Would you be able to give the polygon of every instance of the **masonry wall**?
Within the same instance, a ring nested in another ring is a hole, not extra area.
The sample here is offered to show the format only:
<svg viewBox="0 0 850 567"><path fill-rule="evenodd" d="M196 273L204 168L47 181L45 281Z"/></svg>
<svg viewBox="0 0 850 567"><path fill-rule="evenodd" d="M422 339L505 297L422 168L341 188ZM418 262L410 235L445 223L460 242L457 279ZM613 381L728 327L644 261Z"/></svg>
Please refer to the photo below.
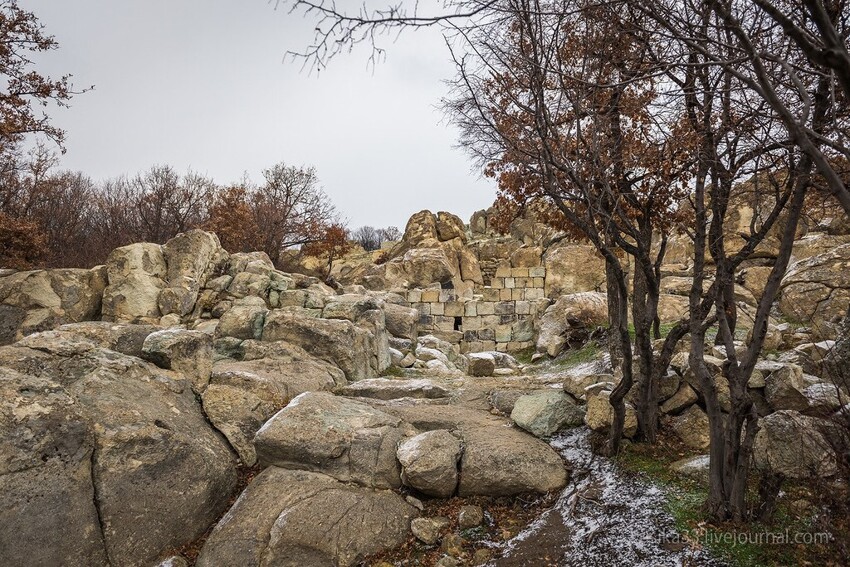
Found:
<svg viewBox="0 0 850 567"><path fill-rule="evenodd" d="M546 271L545 267L515 268L503 264L496 271L490 286L480 286L462 296L453 289L430 288L408 290L408 302L420 312L420 330L459 344L462 352L498 351L513 352L533 346L536 338L539 318L550 303L544 294Z"/></svg>

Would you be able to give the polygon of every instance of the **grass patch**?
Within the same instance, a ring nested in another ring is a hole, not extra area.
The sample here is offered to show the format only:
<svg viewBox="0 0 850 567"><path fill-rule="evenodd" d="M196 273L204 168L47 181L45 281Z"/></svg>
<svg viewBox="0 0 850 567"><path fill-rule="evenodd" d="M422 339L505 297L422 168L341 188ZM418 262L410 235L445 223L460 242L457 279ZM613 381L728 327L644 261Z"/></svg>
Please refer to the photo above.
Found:
<svg viewBox="0 0 850 567"><path fill-rule="evenodd" d="M516 352L511 353L517 361L521 364L530 364L532 361L532 357L536 352L536 347L531 346Z"/></svg>
<svg viewBox="0 0 850 567"><path fill-rule="evenodd" d="M683 534L698 535L698 542L718 557L737 567L767 567L797 565L844 565L839 546L817 543L802 545L791 543L776 543L774 534L813 534L826 531L823 525L817 526L813 516L797 516L790 512L789 504L801 495L811 495L807 486L788 484L771 523L752 522L744 525L729 523L714 525L706 521L702 507L708 495L707 487L695 481L672 472L669 467L672 462L692 454L675 439L662 438L657 445L633 444L626 446L616 460L626 472L639 475L667 488L666 509L674 519L676 527ZM828 526L835 537L844 537L843 528L833 523ZM755 501L756 484L752 482L750 500Z"/></svg>
<svg viewBox="0 0 850 567"><path fill-rule="evenodd" d="M570 349L566 351L553 362L553 365L562 368L568 368L592 361L598 357L602 351L601 346L596 341L592 340L586 343L581 347L577 349Z"/></svg>

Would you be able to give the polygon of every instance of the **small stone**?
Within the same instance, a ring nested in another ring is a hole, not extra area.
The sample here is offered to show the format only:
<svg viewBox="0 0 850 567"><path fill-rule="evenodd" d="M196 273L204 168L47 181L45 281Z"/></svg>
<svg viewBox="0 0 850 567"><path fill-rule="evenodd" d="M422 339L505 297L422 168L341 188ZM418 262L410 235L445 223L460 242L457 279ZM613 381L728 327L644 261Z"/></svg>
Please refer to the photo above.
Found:
<svg viewBox="0 0 850 567"><path fill-rule="evenodd" d="M459 513L458 520L460 529L467 529L479 526L483 521L484 517L483 510L480 506L471 505L461 506Z"/></svg>
<svg viewBox="0 0 850 567"><path fill-rule="evenodd" d="M407 495L405 498L406 502L416 508L420 511L424 511L424 505L421 500L410 495Z"/></svg>
<svg viewBox="0 0 850 567"><path fill-rule="evenodd" d="M411 530L415 537L427 545L432 545L438 541L441 530L450 523L447 517L433 517L431 518L417 518L411 521Z"/></svg>
<svg viewBox="0 0 850 567"><path fill-rule="evenodd" d="M441 550L448 555L452 557L460 557L463 553L463 546L464 540L460 535L453 533L449 533L442 539Z"/></svg>
<svg viewBox="0 0 850 567"><path fill-rule="evenodd" d="M457 567L460 565L457 560L449 556L445 556L439 560L435 565L435 567Z"/></svg>

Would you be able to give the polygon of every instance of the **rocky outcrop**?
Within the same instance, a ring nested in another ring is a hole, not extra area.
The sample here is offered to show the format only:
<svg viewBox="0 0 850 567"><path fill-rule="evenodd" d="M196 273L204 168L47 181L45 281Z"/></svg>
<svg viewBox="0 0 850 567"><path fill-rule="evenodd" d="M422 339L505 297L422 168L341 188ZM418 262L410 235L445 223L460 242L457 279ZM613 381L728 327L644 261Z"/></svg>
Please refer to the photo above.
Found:
<svg viewBox="0 0 850 567"><path fill-rule="evenodd" d="M160 245L149 243L138 243L114 249L106 260L108 284L104 291L102 311L103 320L109 321L137 323L158 323L161 314L159 308L159 293L166 287L167 265Z"/></svg>
<svg viewBox="0 0 850 567"><path fill-rule="evenodd" d="M553 300L561 296L581 292L591 292L604 290L606 280L604 262L593 246L584 244L573 244L565 243L553 247L547 250L543 257L544 266L546 270L546 280L545 295Z"/></svg>
<svg viewBox="0 0 850 567"><path fill-rule="evenodd" d="M835 328L824 325L837 322L845 314L850 298L850 244L845 244L791 265L782 280L779 307L783 314L792 320L810 322L820 337L835 338Z"/></svg>
<svg viewBox="0 0 850 567"><path fill-rule="evenodd" d="M394 488L401 486L400 469L396 456L396 447L406 433L401 420L361 402L335 396L329 393L311 392L298 396L266 423L257 433L254 440L258 458L262 464L324 473L344 482L353 482L367 487Z"/></svg>
<svg viewBox="0 0 850 567"><path fill-rule="evenodd" d="M323 474L270 467L262 472L245 490L228 513L216 526L203 547L196 563L197 567L210 567L222 565L275 565L283 567L320 566L348 566L356 564L367 556L400 546L408 536L411 519L418 517L418 511L397 494L347 485Z"/></svg>
<svg viewBox="0 0 850 567"><path fill-rule="evenodd" d="M209 427L186 379L135 358L102 348L78 335L56 333L43 342L37 334L17 345L0 348L0 388L4 388L0 427L3 437L0 477L2 509L15 514L15 521L0 521L0 548L28 554L16 564L34 564L32 553L40 554L44 564L96 564L131 565L150 562L163 550L184 545L202 534L225 507L236 480L233 456L223 439Z"/></svg>
<svg viewBox="0 0 850 567"><path fill-rule="evenodd" d="M97 267L90 270L76 269L62 269L19 272L0 278L0 345L9 344L31 333L52 329L64 323L85 321L99 317L104 290L107 282L105 267Z"/></svg>

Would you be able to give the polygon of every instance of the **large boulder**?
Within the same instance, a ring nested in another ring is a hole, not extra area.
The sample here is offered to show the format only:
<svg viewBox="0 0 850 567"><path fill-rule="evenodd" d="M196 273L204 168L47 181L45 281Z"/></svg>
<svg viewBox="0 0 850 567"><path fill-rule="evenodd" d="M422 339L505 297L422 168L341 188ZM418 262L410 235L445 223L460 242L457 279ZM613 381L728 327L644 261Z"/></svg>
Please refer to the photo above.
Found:
<svg viewBox="0 0 850 567"><path fill-rule="evenodd" d="M507 496L531 492L545 493L560 489L566 484L568 477L567 470L560 456L547 444L519 430L500 427L474 427L463 430L464 447L458 491L459 496L483 495L496 496Z"/></svg>
<svg viewBox="0 0 850 567"><path fill-rule="evenodd" d="M451 213L443 211L437 213L436 220L436 229L439 240L446 241L458 238L465 242L466 240L466 229L462 220L457 216Z"/></svg>
<svg viewBox="0 0 850 567"><path fill-rule="evenodd" d="M344 482L353 482L364 486L383 488L398 488L401 484L399 464L396 459L396 447L406 431L401 420L361 402L322 392L310 392L298 396L266 423L257 433L254 440L258 458L262 464L292 469L302 469L325 473Z"/></svg>
<svg viewBox="0 0 850 567"><path fill-rule="evenodd" d="M476 377L486 377L494 375L496 364L493 354L486 352L482 353L471 353L467 355L468 363L467 373L471 376Z"/></svg>
<svg viewBox="0 0 850 567"><path fill-rule="evenodd" d="M552 357L557 356L563 350L569 339L569 331L585 331L594 327L607 324L607 298L604 293L596 292L581 292L562 296L552 305L547 308L540 320L540 329L536 345L537 351L545 353Z"/></svg>
<svg viewBox="0 0 850 567"><path fill-rule="evenodd" d="M552 390L524 395L517 400L510 415L512 420L520 427L538 437L547 437L567 426L574 426L582 424L584 419L584 410L576 404L574 399L562 391Z"/></svg>
<svg viewBox="0 0 850 567"><path fill-rule="evenodd" d="M410 246L415 246L424 240L438 238L437 219L434 214L427 210L423 210L412 215L407 222L402 240L406 244Z"/></svg>
<svg viewBox="0 0 850 567"><path fill-rule="evenodd" d="M142 349L146 338L152 333L159 330L159 327L151 325L114 323L103 321L89 321L62 325L57 330L64 335L75 335L92 342L101 347L131 356L142 357Z"/></svg>
<svg viewBox="0 0 850 567"><path fill-rule="evenodd" d="M807 409L809 404L804 392L808 384L804 381L802 368L794 364L787 364L771 372L765 379L765 396L767 401L774 410L790 410L803 411Z"/></svg>
<svg viewBox="0 0 850 567"><path fill-rule="evenodd" d="M106 264L108 283L104 291L102 309L102 319L108 321L157 323L161 315L158 301L161 290L166 287L167 268L161 245L149 243L137 243L114 249L107 258Z"/></svg>
<svg viewBox="0 0 850 567"><path fill-rule="evenodd" d="M182 374L191 382L193 389L198 393L202 393L208 384L212 367L213 351L213 344L211 336L201 331L178 329L167 329L151 333L145 338L142 348L142 357L162 368L173 370Z"/></svg>
<svg viewBox="0 0 850 567"><path fill-rule="evenodd" d="M215 332L215 337L232 337L240 339L261 339L266 316L268 312L265 301L259 297L249 296L234 301L231 307L222 314Z"/></svg>
<svg viewBox="0 0 850 567"><path fill-rule="evenodd" d="M586 392L586 411L584 420L586 425L592 430L600 432L608 432L613 422L614 414L613 408L610 403L610 390L601 387L589 388ZM638 424L636 409L629 403L625 401L625 417L623 435L629 438L634 437L637 432Z"/></svg>
<svg viewBox="0 0 850 567"><path fill-rule="evenodd" d="M689 447L699 450L704 450L708 448L710 443L709 432L709 424L708 417L697 405L692 405L680 415L673 418L671 425L673 432Z"/></svg>
<svg viewBox="0 0 850 567"><path fill-rule="evenodd" d="M780 410L763 418L759 423L760 429L756 436L753 451L755 466L761 470L791 478L820 478L834 475L837 471L836 454L827 437L830 427L835 427L827 421L803 415L791 410Z"/></svg>
<svg viewBox="0 0 850 567"><path fill-rule="evenodd" d="M102 266L91 269L61 269L18 272L0 278L0 344L8 344L28 334L53 328L63 323L86 321L100 317L102 298L107 282L106 269Z"/></svg>
<svg viewBox="0 0 850 567"><path fill-rule="evenodd" d="M547 297L555 299L563 295L604 290L606 281L604 260L591 245L566 243L549 248L543 256L543 262L546 270L545 293Z"/></svg>
<svg viewBox="0 0 850 567"><path fill-rule="evenodd" d="M162 551L195 541L224 510L237 481L233 455L221 437L210 427L186 379L135 358L107 350L78 336L39 342L36 334L29 343L40 350L17 346L0 348L0 385L4 402L1 412L0 477L2 509L14 514L14 520L0 522L0 548L4 549L4 560L19 564L103 565L126 565L150 564ZM10 553L27 553L16 562Z"/></svg>
<svg viewBox="0 0 850 567"><path fill-rule="evenodd" d="M850 302L850 244L844 244L829 251L798 262L790 266L782 281L779 308L786 317L796 321L802 321L812 325L818 333L830 338L835 334L823 328L823 323L832 323L843 317Z"/></svg>
<svg viewBox="0 0 850 567"><path fill-rule="evenodd" d="M400 546L408 536L411 520L418 515L418 511L393 492L371 490L344 484L322 474L269 467L256 477L213 530L203 547L196 563L197 567L217 567L222 565L300 567L304 566L329 567L346 567L357 564L367 556Z"/></svg>
<svg viewBox="0 0 850 567"><path fill-rule="evenodd" d="M446 430L435 430L420 434L405 440L399 445L397 456L402 468L401 477L404 484L430 496L438 498L449 498L454 494L458 481L458 463L461 453L461 444L459 439Z"/></svg>
<svg viewBox="0 0 850 567"><path fill-rule="evenodd" d="M420 315L418 310L413 308L386 302L384 306L386 329L394 337L404 338L412 340L416 340L418 333L418 324Z"/></svg>
<svg viewBox="0 0 850 567"><path fill-rule="evenodd" d="M177 235L164 244L162 248L167 267L167 287L161 291L158 301L160 311L163 316L172 313L182 317L192 312L200 289L205 285L208 278L219 266L223 266L227 258L227 254L222 248L218 238L214 233L195 229Z"/></svg>
<svg viewBox="0 0 850 567"><path fill-rule="evenodd" d="M270 311L266 317L262 337L263 341L284 341L301 347L312 355L338 366L345 374L347 379L352 380L372 377L377 375L372 366L373 346L370 332L345 319L320 319L307 316L298 312L281 309Z"/></svg>
<svg viewBox="0 0 850 567"><path fill-rule="evenodd" d="M402 266L405 273L410 287L425 287L434 283L447 283L458 273L457 259L450 259L442 248L415 248L406 252L402 259Z"/></svg>

